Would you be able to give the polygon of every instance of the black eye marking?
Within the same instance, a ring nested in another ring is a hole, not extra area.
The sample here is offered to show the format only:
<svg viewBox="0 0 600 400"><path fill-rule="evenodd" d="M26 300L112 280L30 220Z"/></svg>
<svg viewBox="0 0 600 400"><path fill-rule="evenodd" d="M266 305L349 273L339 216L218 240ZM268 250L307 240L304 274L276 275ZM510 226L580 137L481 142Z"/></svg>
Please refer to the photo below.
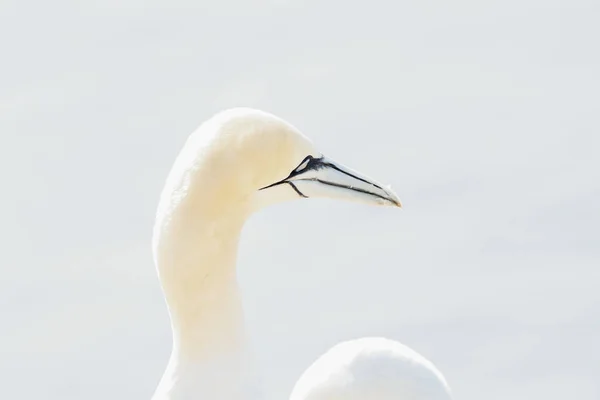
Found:
<svg viewBox="0 0 600 400"><path fill-rule="evenodd" d="M300 172L307 167L313 157L309 155L310 156L305 157L301 163L299 165L293 172L297 172L296 173Z"/></svg>
<svg viewBox="0 0 600 400"><path fill-rule="evenodd" d="M286 183L289 184L298 195L304 198L308 198L308 196L304 195L297 187L293 182L289 181L293 177L313 169L318 169L323 166L318 162L324 158L322 157L316 158L311 155L307 155L301 162L285 179L264 187L258 190L263 190Z"/></svg>
<svg viewBox="0 0 600 400"><path fill-rule="evenodd" d="M321 163L319 163L322 159L322 157L318 158L314 157L310 155L303 159L303 160L298 166L286 179L290 179L290 178L307 171L315 169L319 169Z"/></svg>
<svg viewBox="0 0 600 400"><path fill-rule="evenodd" d="M316 158L310 155L303 159L303 160L295 170L290 173L290 175L280 182L286 181L296 176L307 172L311 170L318 170L325 167L329 166L329 164L323 162L323 157Z"/></svg>

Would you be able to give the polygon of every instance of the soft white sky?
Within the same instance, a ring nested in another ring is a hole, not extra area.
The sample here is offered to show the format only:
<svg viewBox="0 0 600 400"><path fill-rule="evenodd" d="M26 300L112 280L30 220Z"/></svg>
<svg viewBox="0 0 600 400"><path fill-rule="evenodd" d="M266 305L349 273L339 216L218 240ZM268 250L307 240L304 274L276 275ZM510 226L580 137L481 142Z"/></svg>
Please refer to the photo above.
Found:
<svg viewBox="0 0 600 400"><path fill-rule="evenodd" d="M403 211L315 200L285 204L257 214L245 229L240 257L240 273L251 333L272 399L285 399L300 372L328 347L341 340L364 335L386 335L406 343L435 362L448 378L458 400L600 399L600 118L600 3L595 0L387 1L364 2L283 0L243 1L3 1L0 5L0 221L0 316L0 368L2 399L147 399L152 394L170 351L169 322L151 260L150 235L158 194L171 164L188 134L203 120L224 107L244 105L261 108L284 117L304 131L327 155L394 186L406 206Z"/></svg>

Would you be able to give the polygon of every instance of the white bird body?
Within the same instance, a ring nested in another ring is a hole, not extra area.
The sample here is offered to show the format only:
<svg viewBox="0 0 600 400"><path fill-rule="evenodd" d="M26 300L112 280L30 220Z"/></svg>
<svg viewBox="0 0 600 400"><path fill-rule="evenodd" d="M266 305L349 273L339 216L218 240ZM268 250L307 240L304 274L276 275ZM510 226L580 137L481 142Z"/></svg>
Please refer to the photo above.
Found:
<svg viewBox="0 0 600 400"><path fill-rule="evenodd" d="M295 385L290 400L429 400L448 400L450 391L445 379L432 363L413 350L395 341L378 337L368 337L339 343L324 354L305 371Z"/></svg>
<svg viewBox="0 0 600 400"><path fill-rule="evenodd" d="M254 400L263 398L244 330L243 312L236 276L236 265L238 242L244 223L252 213L273 203L307 197L330 197L381 205L401 206L395 193L370 179L323 157L297 129L273 115L252 109L240 108L221 112L201 125L189 138L173 165L160 198L153 235L154 259L170 314L173 336L173 349L168 365L152 400ZM292 394L291 400L446 400L451 398L443 378L433 365L413 351L395 342L376 339L361 339L336 346L312 365L298 382ZM423 390L428 384L438 389Z"/></svg>

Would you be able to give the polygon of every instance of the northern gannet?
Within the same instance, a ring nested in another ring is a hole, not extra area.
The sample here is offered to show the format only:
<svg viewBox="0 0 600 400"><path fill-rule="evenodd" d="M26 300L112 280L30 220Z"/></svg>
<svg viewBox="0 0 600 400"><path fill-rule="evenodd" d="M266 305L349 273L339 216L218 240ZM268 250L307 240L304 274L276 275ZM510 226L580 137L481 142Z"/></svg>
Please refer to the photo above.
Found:
<svg viewBox="0 0 600 400"><path fill-rule="evenodd" d="M170 315L173 337L172 353L166 369L154 395L153 400L262 400L260 385L245 338L242 307L236 277L236 262L239 237L245 222L251 214L271 204L297 199L323 197L356 201L368 204L401 207L400 200L392 190L369 178L323 156L298 129L274 115L250 108L235 108L218 113L200 126L188 139L175 161L160 197L153 234L153 256ZM396 342L381 338L364 338L339 344L318 359L300 378L291 395L291 400L445 400L451 399L449 389L443 377L431 363L412 350Z"/></svg>

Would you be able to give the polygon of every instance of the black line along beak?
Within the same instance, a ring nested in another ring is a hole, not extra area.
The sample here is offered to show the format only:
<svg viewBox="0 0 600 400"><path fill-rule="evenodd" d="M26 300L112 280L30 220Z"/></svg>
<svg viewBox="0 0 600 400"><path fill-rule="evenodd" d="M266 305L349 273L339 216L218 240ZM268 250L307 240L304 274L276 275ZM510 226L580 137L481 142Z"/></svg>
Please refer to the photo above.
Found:
<svg viewBox="0 0 600 400"><path fill-rule="evenodd" d="M264 190L272 187L287 184L301 197L307 198L312 197L336 198L370 204L387 205L401 207L401 203L398 197L390 187L385 187L372 179L324 157L314 157L309 155L284 179L259 189Z"/></svg>

